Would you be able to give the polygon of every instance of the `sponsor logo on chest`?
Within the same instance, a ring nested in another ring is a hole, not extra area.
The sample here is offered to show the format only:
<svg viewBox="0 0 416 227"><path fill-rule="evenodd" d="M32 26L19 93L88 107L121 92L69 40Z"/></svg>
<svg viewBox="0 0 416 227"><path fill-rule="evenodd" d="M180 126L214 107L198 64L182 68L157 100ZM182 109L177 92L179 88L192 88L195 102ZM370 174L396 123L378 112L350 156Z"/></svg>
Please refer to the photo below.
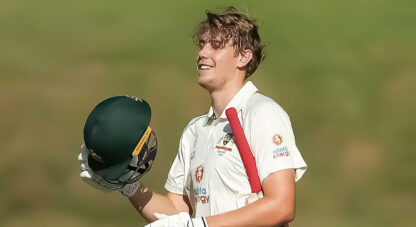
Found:
<svg viewBox="0 0 416 227"><path fill-rule="evenodd" d="M196 184L194 185L199 185L195 187L194 188L195 199L198 204L199 203L205 204L209 202L209 196L207 192L207 189L204 187L199 186L202 180L204 177L204 167L203 165L199 165L196 169L194 173L195 180Z"/></svg>
<svg viewBox="0 0 416 227"><path fill-rule="evenodd" d="M194 188L195 199L197 203L201 203L204 204L209 203L209 196L205 187L201 187L197 186L199 187Z"/></svg>
<svg viewBox="0 0 416 227"><path fill-rule="evenodd" d="M220 139L215 147L215 149L218 155L223 156L226 152L230 152L232 151L232 147L234 144L233 134L232 133L228 133L221 137Z"/></svg>
<svg viewBox="0 0 416 227"><path fill-rule="evenodd" d="M201 203L204 204L209 202L209 193L208 195L207 190L205 187L201 187L200 184L202 180L204 177L204 166L202 165L198 165L200 166L196 167L195 174L194 173L195 179L195 185L197 185L194 189L195 199L197 203Z"/></svg>
<svg viewBox="0 0 416 227"><path fill-rule="evenodd" d="M195 172L195 179L197 183L200 183L204 175L204 168L201 164L200 166L198 166Z"/></svg>

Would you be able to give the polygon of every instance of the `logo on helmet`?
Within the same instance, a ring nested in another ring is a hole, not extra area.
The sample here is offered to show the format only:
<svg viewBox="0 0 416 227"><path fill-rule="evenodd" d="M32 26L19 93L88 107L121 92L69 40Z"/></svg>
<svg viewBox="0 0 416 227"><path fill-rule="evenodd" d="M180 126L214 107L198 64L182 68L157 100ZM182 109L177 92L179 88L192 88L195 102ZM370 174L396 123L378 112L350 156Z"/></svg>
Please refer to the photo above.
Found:
<svg viewBox="0 0 416 227"><path fill-rule="evenodd" d="M89 149L91 157L95 160L99 162L104 163L104 160L95 152L91 149Z"/></svg>
<svg viewBox="0 0 416 227"><path fill-rule="evenodd" d="M142 99L132 96L126 95L126 97L133 99L136 101L144 102L142 100Z"/></svg>

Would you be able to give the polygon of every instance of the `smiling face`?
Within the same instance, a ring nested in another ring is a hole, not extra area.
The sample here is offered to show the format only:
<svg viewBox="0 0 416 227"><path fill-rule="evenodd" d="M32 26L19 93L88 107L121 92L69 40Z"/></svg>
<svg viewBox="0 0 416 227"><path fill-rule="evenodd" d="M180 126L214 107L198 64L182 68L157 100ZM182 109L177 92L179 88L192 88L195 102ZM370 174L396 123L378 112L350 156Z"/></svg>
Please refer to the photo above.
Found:
<svg viewBox="0 0 416 227"><path fill-rule="evenodd" d="M204 57L209 56L204 52L210 52L209 49L213 48L220 56L222 51L226 51L232 45L235 49L229 53L236 52L235 58L239 54L249 58L249 60L244 66L246 78L250 76L255 72L264 56L263 47L258 31L258 27L255 22L246 15L237 11L234 7L230 7L221 13L206 12L207 18L199 23L195 28L193 36L195 43L202 48L198 57L205 59ZM201 70L211 71L213 68L218 74L219 68L218 63L211 61L209 63L218 65L209 65L199 68L200 75L206 75L206 73ZM201 76L200 81L201 85L205 84L203 79ZM229 70L232 70L231 65ZM205 50L206 47L209 50ZM250 53L248 54L247 49Z"/></svg>
<svg viewBox="0 0 416 227"><path fill-rule="evenodd" d="M214 48L211 43L206 43L202 45L197 58L197 65L199 74L198 83L203 87L209 91L224 88L227 83L232 81L236 79L239 75L244 74L245 76L245 71L243 71L239 68L241 64L240 61L241 55L236 53L236 51L233 46L229 43L221 48Z"/></svg>

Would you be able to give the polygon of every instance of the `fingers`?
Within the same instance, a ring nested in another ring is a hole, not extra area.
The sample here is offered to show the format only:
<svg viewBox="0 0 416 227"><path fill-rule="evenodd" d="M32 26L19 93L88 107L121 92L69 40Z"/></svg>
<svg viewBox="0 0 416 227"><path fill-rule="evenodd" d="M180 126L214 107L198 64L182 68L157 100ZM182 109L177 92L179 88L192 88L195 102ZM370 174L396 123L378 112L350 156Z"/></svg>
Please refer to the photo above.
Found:
<svg viewBox="0 0 416 227"><path fill-rule="evenodd" d="M84 143L81 147L82 153L81 151L82 157L83 160L87 160L88 157L90 152Z"/></svg>
<svg viewBox="0 0 416 227"><path fill-rule="evenodd" d="M80 173L80 177L82 178L86 178L91 179L92 178L91 174L87 171L83 171Z"/></svg>
<svg viewBox="0 0 416 227"><path fill-rule="evenodd" d="M85 164L86 163L81 163L80 165L81 171L85 171L89 169L88 168Z"/></svg>
<svg viewBox="0 0 416 227"><path fill-rule="evenodd" d="M119 184L115 184L108 182L99 175L94 173L92 169L89 167L88 162L89 151L85 144L81 144L81 153L79 153L77 158L80 163L80 169L81 171L80 176L82 180L97 189L104 191L110 191L115 190L120 188L122 186Z"/></svg>
<svg viewBox="0 0 416 227"><path fill-rule="evenodd" d="M88 161L89 151L84 143L83 145L82 143L81 148L82 151L83 152L79 153L77 158L80 163L80 168L82 172L85 171L89 171L90 169L88 165ZM89 174L90 176L92 175L90 174Z"/></svg>
<svg viewBox="0 0 416 227"><path fill-rule="evenodd" d="M82 157L82 153L79 153L78 156L78 161L81 161L79 162L83 161Z"/></svg>
<svg viewBox="0 0 416 227"><path fill-rule="evenodd" d="M81 171L80 176L82 179L86 178L91 179L91 174L87 171L88 167L87 168L86 161L88 159L84 159L83 154L83 152L82 152L80 153L79 153L77 158L80 163L80 167ZM81 149L85 146L84 143L81 147Z"/></svg>
<svg viewBox="0 0 416 227"><path fill-rule="evenodd" d="M86 145L85 144L84 142L81 146L81 150L84 151L88 151L88 149Z"/></svg>
<svg viewBox="0 0 416 227"><path fill-rule="evenodd" d="M80 153L78 156L78 160L80 163L81 177L83 177L83 176L88 178L92 178L91 177L92 174L90 172L91 170L89 166L88 167L88 163L87 160L89 159L82 157L84 156L83 153Z"/></svg>

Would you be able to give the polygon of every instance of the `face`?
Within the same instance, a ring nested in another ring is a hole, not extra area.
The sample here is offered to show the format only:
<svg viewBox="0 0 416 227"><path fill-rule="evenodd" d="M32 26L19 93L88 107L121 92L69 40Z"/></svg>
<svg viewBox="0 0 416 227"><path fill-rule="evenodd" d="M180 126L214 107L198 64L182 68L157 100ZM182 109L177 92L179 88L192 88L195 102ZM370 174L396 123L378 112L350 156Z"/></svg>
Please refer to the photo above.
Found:
<svg viewBox="0 0 416 227"><path fill-rule="evenodd" d="M240 70L238 70L239 57L231 43L222 48L213 48L210 43L205 43L205 45L201 46L200 50L198 54L197 63L199 75L198 81L201 86L208 90L212 90L219 89L225 85L226 83L231 81Z"/></svg>

